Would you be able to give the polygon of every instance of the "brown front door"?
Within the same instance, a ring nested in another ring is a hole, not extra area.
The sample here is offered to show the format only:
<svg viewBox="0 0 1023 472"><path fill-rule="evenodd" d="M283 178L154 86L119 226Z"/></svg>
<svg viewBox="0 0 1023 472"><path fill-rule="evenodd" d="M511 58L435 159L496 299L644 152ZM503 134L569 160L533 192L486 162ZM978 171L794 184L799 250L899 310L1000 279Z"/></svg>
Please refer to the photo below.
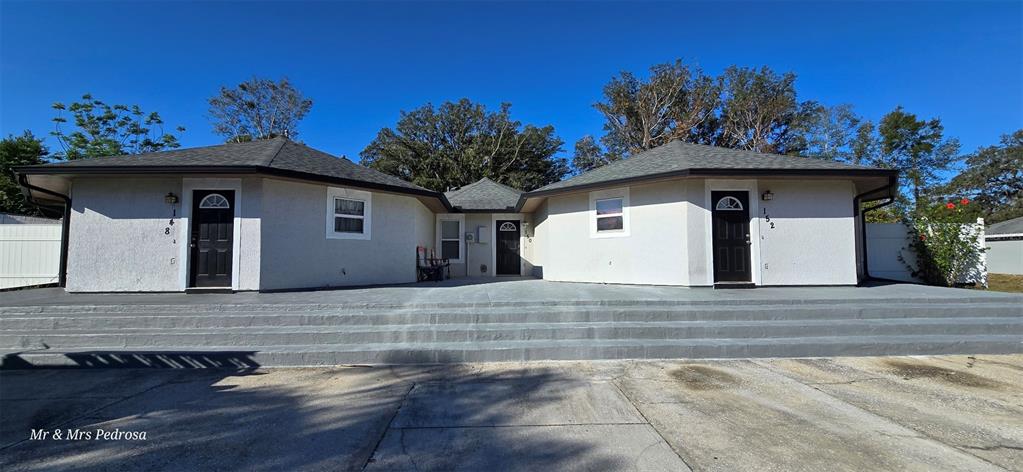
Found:
<svg viewBox="0 0 1023 472"><path fill-rule="evenodd" d="M233 218L234 214L234 191L226 190L196 190L193 194L193 201L190 243L190 287L232 287Z"/></svg>
<svg viewBox="0 0 1023 472"><path fill-rule="evenodd" d="M520 275L520 269L521 261L519 252L520 238L520 220L496 220L497 232L496 253L496 275Z"/></svg>
<svg viewBox="0 0 1023 472"><path fill-rule="evenodd" d="M749 191L712 191L711 196L713 226L712 231L713 242L714 282L751 282L750 247L751 243L750 236Z"/></svg>

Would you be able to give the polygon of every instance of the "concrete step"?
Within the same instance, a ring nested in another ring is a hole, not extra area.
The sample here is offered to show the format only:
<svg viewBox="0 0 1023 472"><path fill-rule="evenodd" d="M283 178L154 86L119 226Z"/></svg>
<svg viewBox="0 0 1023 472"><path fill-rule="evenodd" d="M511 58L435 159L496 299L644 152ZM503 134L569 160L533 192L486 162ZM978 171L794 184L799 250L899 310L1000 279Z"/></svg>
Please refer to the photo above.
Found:
<svg viewBox="0 0 1023 472"><path fill-rule="evenodd" d="M657 307L557 306L529 309L487 308L372 310L294 312L289 310L277 312L243 311L209 312L110 312L23 313L0 315L0 331L41 329L56 330L97 330L131 328L157 329L298 326L348 326L367 325L380 326L422 324L546 323L707 321L818 320L917 318L1002 317L1023 317L1023 304L986 303L930 304L891 303L887 304L804 305L756 307L742 306L697 306Z"/></svg>
<svg viewBox="0 0 1023 472"><path fill-rule="evenodd" d="M158 348L174 346L294 346L299 345L464 342L647 339L651 340L771 338L786 338L838 336L949 335L1017 334L1023 340L1023 317L913 318L834 320L814 320L623 322L503 323L380 326L311 326L200 328L178 328L167 330L124 328L113 330L0 330L0 348L36 348L46 346L57 349L72 348Z"/></svg>
<svg viewBox="0 0 1023 472"><path fill-rule="evenodd" d="M394 364L549 360L694 358L744 358L858 356L1015 353L1023 350L1023 340L1017 335L937 335L933 336L863 336L733 339L645 340L628 339L608 340L513 341L438 343L374 344L351 345L347 344L276 347L250 347L243 349L233 346L204 348L175 347L153 350L56 350L25 352L8 352L3 358L2 368L30 368L70 366L107 368L111 367L248 368L259 366L311 366L361 364Z"/></svg>

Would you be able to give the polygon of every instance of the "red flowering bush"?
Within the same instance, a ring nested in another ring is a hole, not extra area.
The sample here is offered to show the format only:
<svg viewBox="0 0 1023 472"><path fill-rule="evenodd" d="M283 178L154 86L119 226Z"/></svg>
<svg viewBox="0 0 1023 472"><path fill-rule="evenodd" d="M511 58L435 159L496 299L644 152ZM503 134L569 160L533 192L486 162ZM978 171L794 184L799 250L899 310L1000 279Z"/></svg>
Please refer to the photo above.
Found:
<svg viewBox="0 0 1023 472"><path fill-rule="evenodd" d="M905 222L910 230L911 250L917 255L915 266L904 258L899 257L910 269L913 275L932 285L951 286L970 280L982 280L978 272L980 257L985 250L980 243L980 232L973 217L974 213L968 210L969 199L961 198L958 205L951 201L934 207L929 211L920 213Z"/></svg>

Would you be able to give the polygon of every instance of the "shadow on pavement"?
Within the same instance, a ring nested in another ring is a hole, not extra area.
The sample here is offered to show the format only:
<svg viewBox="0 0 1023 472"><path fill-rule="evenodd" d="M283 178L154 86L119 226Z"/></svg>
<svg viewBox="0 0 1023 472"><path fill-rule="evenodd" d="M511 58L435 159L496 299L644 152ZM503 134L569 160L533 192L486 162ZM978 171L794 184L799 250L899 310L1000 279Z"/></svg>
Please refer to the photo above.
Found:
<svg viewBox="0 0 1023 472"><path fill-rule="evenodd" d="M31 353L45 354L46 350L24 353L15 353L4 355L0 361L0 369L116 369L120 368L137 369L147 368L158 369L253 369L261 366L252 358L256 351L204 351L168 352L99 351L71 352L61 354L68 360L65 365L37 364L32 362Z"/></svg>
<svg viewBox="0 0 1023 472"><path fill-rule="evenodd" d="M75 470L360 470L366 467L410 393L421 383L443 383L445 392L458 392L461 385L474 395L433 398L445 411L476 424L498 425L514 423L518 413L563 399L549 385L565 379L563 374L549 369L505 370L481 374L464 365L381 367L255 369L243 351L219 358L203 352L166 354L92 352L70 357L81 368L0 370L0 397L3 429L0 444L0 469L7 471L48 469ZM489 461L464 461L458 456L471 451L474 458L519 457L522 463L507 463L501 470L557 470L565 468L596 470L613 468L607 456L587 442L557 437L514 434L511 428L489 428L485 441L450 448L416 448L409 444L413 464L423 465L422 470L476 470ZM147 440L122 440L28 441L31 429L146 431ZM237 366L241 368L200 369L199 366ZM14 366L21 358L14 355L4 361ZM514 383L514 395L507 395L509 382Z"/></svg>

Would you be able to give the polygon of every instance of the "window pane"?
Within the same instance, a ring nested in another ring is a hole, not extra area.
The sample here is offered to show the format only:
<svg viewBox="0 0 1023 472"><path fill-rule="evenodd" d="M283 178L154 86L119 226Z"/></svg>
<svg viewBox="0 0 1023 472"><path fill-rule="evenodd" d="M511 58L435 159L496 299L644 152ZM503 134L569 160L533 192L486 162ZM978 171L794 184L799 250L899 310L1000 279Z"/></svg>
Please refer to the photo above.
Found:
<svg viewBox="0 0 1023 472"><path fill-rule="evenodd" d="M354 233L363 234L363 225L364 221L363 219L339 217L335 217L335 222L334 226L335 232Z"/></svg>
<svg viewBox="0 0 1023 472"><path fill-rule="evenodd" d="M600 231L623 230L623 216L614 216L612 217L603 217L597 219L597 230Z"/></svg>
<svg viewBox="0 0 1023 472"><path fill-rule="evenodd" d="M460 231L459 225L460 226L459 221L442 220L442 234L441 239L460 239L459 235Z"/></svg>
<svg viewBox="0 0 1023 472"><path fill-rule="evenodd" d="M335 214L340 214L364 216L364 202L355 200L339 199L335 199Z"/></svg>
<svg viewBox="0 0 1023 472"><path fill-rule="evenodd" d="M459 241L455 240L456 241L442 241L442 245L441 258L446 259L459 259Z"/></svg>
<svg viewBox="0 0 1023 472"><path fill-rule="evenodd" d="M596 211L598 215L611 214L622 214L623 199L609 199L607 200L600 200L596 202Z"/></svg>

